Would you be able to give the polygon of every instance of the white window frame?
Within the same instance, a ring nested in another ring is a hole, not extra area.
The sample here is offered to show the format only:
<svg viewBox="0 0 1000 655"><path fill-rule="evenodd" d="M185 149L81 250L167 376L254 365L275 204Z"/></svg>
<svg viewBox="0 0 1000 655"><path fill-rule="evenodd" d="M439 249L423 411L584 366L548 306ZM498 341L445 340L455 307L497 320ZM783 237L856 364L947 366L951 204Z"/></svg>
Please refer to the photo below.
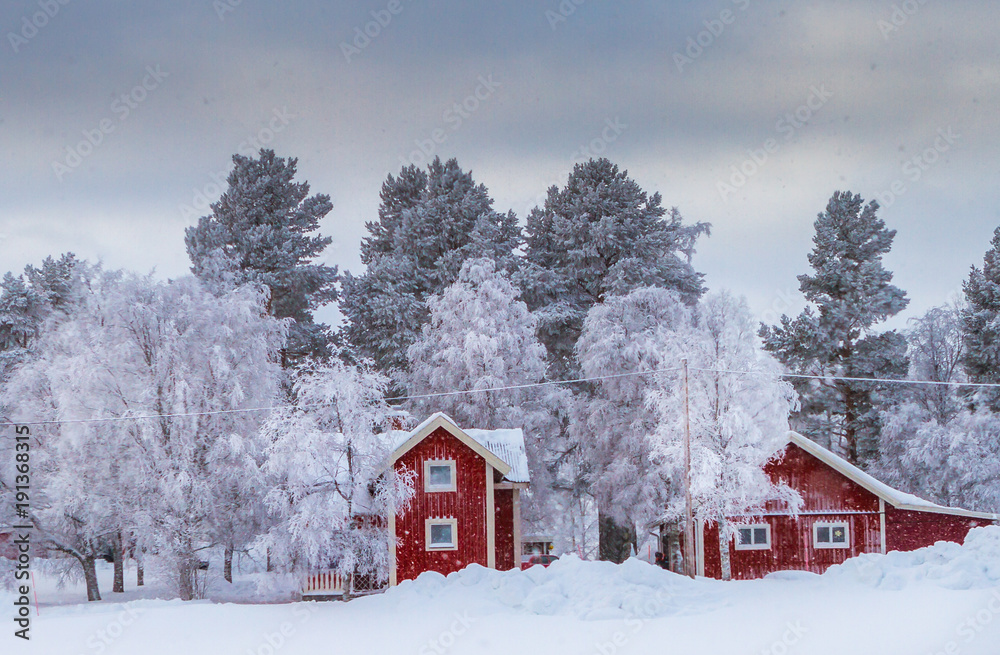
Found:
<svg viewBox="0 0 1000 655"><path fill-rule="evenodd" d="M425 460L423 468L424 482L424 491L429 493L442 492L453 492L457 490L456 471L457 473L456 463L454 459L446 460ZM432 466L450 466L451 480L449 485L435 485L431 484L430 470Z"/></svg>
<svg viewBox="0 0 1000 655"><path fill-rule="evenodd" d="M848 522L842 521L836 522L818 522L813 524L813 547L817 549L849 549L851 546L850 526ZM818 529L822 527L826 527L831 529L831 540L832 538L832 528L843 527L846 539L843 543L823 542L818 541Z"/></svg>
<svg viewBox="0 0 1000 655"><path fill-rule="evenodd" d="M458 550L457 518L427 518L425 521L425 549L428 551L437 551ZM452 543L448 545L432 545L431 540L431 529L433 525L451 525Z"/></svg>
<svg viewBox="0 0 1000 655"><path fill-rule="evenodd" d="M754 524L741 524L734 526L733 538L736 550L771 550L771 527L769 523L756 523ZM750 544L741 544L739 536L739 529L749 529L753 530L763 527L766 531L766 543L760 544L756 543Z"/></svg>

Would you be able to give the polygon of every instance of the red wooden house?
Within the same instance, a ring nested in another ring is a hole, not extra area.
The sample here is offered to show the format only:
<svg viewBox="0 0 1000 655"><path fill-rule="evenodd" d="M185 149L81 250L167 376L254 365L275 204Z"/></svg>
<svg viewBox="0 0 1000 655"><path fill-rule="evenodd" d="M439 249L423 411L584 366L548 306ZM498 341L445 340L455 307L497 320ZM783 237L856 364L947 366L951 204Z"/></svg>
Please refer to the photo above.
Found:
<svg viewBox="0 0 1000 655"><path fill-rule="evenodd" d="M437 412L401 438L389 461L397 470L405 468L415 472L415 496L408 507L389 519L390 549L390 585L416 577L425 570L447 574L473 563L499 570L508 570L520 565L520 492L528 486L529 476L522 429L490 430L462 429L446 415Z"/></svg>
<svg viewBox="0 0 1000 655"><path fill-rule="evenodd" d="M962 542L970 528L992 524L998 520L997 515L941 506L889 487L836 455L799 434L791 432L784 450L766 469L773 481L787 484L800 493L804 503L797 517L773 505L760 519L734 526L735 534L729 545L732 577L736 579L758 578L778 570L802 570L822 573L830 566L863 553L884 553L895 550L908 551L931 545L939 540ZM711 524L700 528L695 535L697 574L717 578L722 577L717 526ZM680 553L678 532L666 523L660 527L661 550L666 554ZM673 570L680 570L676 555L670 563Z"/></svg>

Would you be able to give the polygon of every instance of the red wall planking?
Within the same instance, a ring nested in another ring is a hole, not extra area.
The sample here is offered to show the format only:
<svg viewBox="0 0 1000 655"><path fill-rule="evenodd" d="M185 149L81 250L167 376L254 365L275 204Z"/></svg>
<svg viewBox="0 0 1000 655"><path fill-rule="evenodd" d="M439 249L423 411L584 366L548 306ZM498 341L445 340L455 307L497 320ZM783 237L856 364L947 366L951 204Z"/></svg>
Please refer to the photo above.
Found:
<svg viewBox="0 0 1000 655"><path fill-rule="evenodd" d="M982 519L935 513L898 509L887 504L886 509L887 539L887 550L907 551L932 545L937 541L945 540L961 543L971 528L992 525L991 521Z"/></svg>
<svg viewBox="0 0 1000 655"><path fill-rule="evenodd" d="M496 489L495 494L495 509L496 519L495 525L496 569L501 571L515 568L514 543L513 489Z"/></svg>
<svg viewBox="0 0 1000 655"><path fill-rule="evenodd" d="M416 493L409 507L395 517L396 535L401 540L396 550L397 581L412 579L424 571L433 570L447 574L473 563L487 566L485 509L486 497L486 465L484 459L442 428L438 428L397 461L396 468L405 467L415 471L417 475L415 482ZM457 518L458 550L427 551L425 547L425 518ZM423 474L425 460L454 459L456 463L456 492L425 492Z"/></svg>

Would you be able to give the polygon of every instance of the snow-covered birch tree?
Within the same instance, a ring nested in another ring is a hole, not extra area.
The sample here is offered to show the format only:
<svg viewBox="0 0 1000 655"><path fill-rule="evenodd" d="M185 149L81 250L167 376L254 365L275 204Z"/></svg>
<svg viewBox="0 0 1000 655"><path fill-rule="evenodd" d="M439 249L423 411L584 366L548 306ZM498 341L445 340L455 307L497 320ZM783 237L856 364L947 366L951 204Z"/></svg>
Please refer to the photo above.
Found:
<svg viewBox="0 0 1000 655"><path fill-rule="evenodd" d="M369 361L355 367L333 357L328 363L309 363L299 372L294 387L296 404L272 414L262 430L269 442L264 470L267 476L267 506L276 518L275 526L258 540L257 547L269 550L281 569L294 573L333 568L350 580L355 574L385 580L388 573L388 537L386 520L390 513L406 505L413 494L413 477L386 467L393 447L394 433L387 430L391 409L384 400L389 379L374 370Z"/></svg>
<svg viewBox="0 0 1000 655"><path fill-rule="evenodd" d="M793 387L781 379L782 367L772 356L762 350L756 334L756 323L744 300L724 291L708 295L698 307L695 328L676 333L678 341L670 346L671 359L680 354L688 359L690 370L688 381L691 445L691 494L696 522L717 522L723 579L730 579L729 542L733 535L731 521L751 518L765 511L768 501L777 502L782 508L796 513L802 499L787 485L775 485L764 471L765 464L778 454L787 434L789 413L795 409L797 400ZM652 433L652 461L658 465L661 476L683 482L684 395L682 375L675 371L659 375L660 384L646 396L649 407L655 412L657 423ZM679 519L685 515L685 501L682 493L673 493L663 499L666 519Z"/></svg>
<svg viewBox="0 0 1000 655"><path fill-rule="evenodd" d="M475 392L414 400L413 405L417 415L442 410L464 426L488 429L509 427L522 421L521 410L527 398L538 398L538 390L483 391L496 388L541 382L545 375L544 348L536 338L536 321L505 274L489 259L474 259L465 261L456 282L428 300L430 320L423 328L420 338L408 349L410 368L407 386L411 394L429 394L454 391Z"/></svg>
<svg viewBox="0 0 1000 655"><path fill-rule="evenodd" d="M103 421L61 424L40 435L40 454L46 458L46 502L38 519L56 545L67 535L85 543L121 535L160 558L181 599L198 596L196 576L200 550L217 545L236 546L248 536L239 525L262 500L260 466L264 454L258 431L259 412L240 411L273 405L279 390L278 354L285 340L286 324L267 316L267 290L243 286L217 298L192 278L163 283L138 275L98 272L71 315L39 340L37 356L19 370L11 391L20 415L66 421Z"/></svg>
<svg viewBox="0 0 1000 655"><path fill-rule="evenodd" d="M575 351L583 373L587 378L606 377L593 384L592 394L579 394L576 400L568 434L589 492L597 501L599 523L605 526L600 531L600 556L601 560L623 561L637 543L635 525L655 518L662 488L670 485L670 477L662 477L651 463L648 436L656 424L655 413L646 406L645 399L653 383L653 375L633 375L677 366L679 361L678 334L690 329L691 311L677 292L657 287L636 289L624 296L615 296L595 306L588 313ZM625 530L608 530L607 523L618 523Z"/></svg>

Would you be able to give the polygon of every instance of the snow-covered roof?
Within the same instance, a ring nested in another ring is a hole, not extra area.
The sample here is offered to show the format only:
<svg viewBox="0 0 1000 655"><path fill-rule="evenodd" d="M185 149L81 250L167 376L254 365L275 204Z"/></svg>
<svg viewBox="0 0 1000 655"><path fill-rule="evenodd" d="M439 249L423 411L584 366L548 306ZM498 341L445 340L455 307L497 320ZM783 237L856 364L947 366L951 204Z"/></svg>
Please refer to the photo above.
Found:
<svg viewBox="0 0 1000 655"><path fill-rule="evenodd" d="M395 461L438 427L444 427L462 441L468 440L467 444L482 455L503 474L507 481L517 483L526 483L530 481L523 431L519 428L488 430L460 428L454 420L442 412L436 412L430 416L409 432L401 431L395 434L394 451L391 460Z"/></svg>
<svg viewBox="0 0 1000 655"><path fill-rule="evenodd" d="M511 471L504 476L508 481L528 483L530 479L523 432L521 428L491 430L471 429L464 430L467 434L496 455L511 467Z"/></svg>
<svg viewBox="0 0 1000 655"><path fill-rule="evenodd" d="M832 468L898 509L939 513L991 520L998 520L998 516L993 514L943 506L930 502L912 494L900 491L882 482L828 450L796 432L788 432L788 443L793 443Z"/></svg>

